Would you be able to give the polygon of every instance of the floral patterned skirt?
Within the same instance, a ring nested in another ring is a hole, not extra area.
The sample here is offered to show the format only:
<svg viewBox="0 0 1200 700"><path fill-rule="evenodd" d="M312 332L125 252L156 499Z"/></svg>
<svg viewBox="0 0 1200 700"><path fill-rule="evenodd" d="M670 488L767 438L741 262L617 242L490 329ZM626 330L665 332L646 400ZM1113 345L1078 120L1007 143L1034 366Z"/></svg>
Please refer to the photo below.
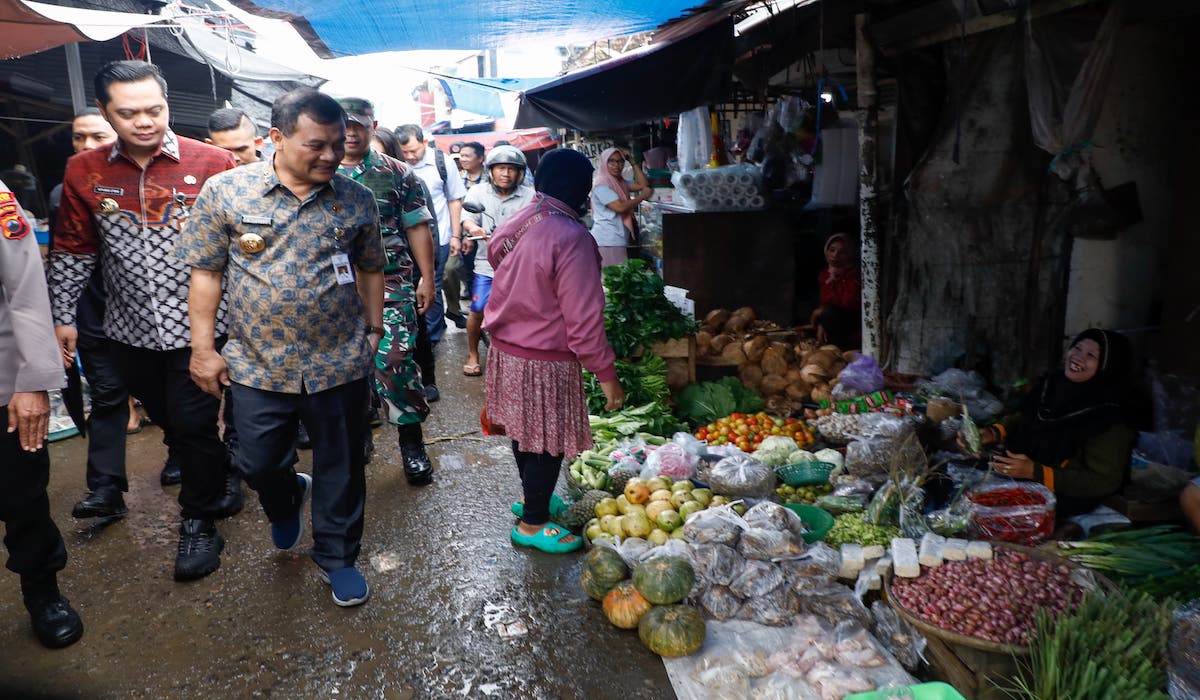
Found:
<svg viewBox="0 0 1200 700"><path fill-rule="evenodd" d="M593 445L588 419L582 379L582 368L577 361L552 361L527 359L508 354L492 346L488 352L486 372L486 407L488 418L494 423L504 426L505 435L518 442L523 452L559 454L570 460Z"/></svg>

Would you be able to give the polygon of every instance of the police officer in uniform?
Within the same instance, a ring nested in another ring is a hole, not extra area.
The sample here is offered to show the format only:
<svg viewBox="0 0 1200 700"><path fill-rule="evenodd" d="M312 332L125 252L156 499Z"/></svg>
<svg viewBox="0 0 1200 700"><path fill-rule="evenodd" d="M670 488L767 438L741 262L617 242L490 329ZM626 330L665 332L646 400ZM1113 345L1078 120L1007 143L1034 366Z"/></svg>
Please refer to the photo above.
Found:
<svg viewBox="0 0 1200 700"><path fill-rule="evenodd" d="M30 614L35 634L42 644L53 649L68 646L79 640L84 630L79 616L57 589L57 572L65 567L67 555L62 536L51 518L46 488L49 480L49 458L46 446L50 408L47 390L62 388L64 376L50 311L49 297L37 243L13 193L0 181L0 419L6 427L0 435L0 463L3 467L4 488L0 490L0 517L6 528L5 542L9 555L6 567L19 575L24 603Z"/></svg>

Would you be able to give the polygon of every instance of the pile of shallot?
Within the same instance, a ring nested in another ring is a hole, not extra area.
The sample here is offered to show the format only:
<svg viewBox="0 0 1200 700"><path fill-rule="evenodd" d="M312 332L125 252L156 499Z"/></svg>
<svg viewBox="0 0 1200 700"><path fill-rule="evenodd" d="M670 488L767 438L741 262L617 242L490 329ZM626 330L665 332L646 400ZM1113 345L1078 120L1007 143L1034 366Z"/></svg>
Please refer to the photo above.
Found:
<svg viewBox="0 0 1200 700"><path fill-rule="evenodd" d="M1021 646L1027 645L1035 625L1035 612L1044 607L1052 617L1074 610L1084 595L1084 590L1071 580L1071 566L1031 559L1027 554L997 548L995 558L991 560L949 561L938 567L924 567L920 577L908 579L894 578L891 584L891 594L899 605L929 624L968 636L998 643Z"/></svg>

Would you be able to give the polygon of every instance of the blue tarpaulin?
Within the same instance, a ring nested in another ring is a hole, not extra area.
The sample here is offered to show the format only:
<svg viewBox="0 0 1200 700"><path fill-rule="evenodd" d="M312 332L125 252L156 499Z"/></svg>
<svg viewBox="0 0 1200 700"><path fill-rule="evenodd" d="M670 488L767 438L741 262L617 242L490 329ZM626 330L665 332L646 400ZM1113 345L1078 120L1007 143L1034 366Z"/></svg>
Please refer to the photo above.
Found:
<svg viewBox="0 0 1200 700"><path fill-rule="evenodd" d="M478 49L513 45L527 40L542 43L587 43L599 39L652 30L701 4L702 0L489 0L474 2L440 0L232 0L238 7L267 16L291 19L317 52L327 56L356 55L384 51L438 49Z"/></svg>

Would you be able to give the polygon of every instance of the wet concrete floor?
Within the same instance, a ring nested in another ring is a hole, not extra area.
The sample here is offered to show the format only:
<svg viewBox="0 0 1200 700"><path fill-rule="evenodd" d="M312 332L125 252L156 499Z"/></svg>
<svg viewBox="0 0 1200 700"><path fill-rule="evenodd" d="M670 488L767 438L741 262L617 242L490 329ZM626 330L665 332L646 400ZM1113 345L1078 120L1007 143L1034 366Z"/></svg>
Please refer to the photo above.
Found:
<svg viewBox="0 0 1200 700"><path fill-rule="evenodd" d="M59 582L84 619L85 635L77 645L56 652L43 649L32 635L14 574L0 573L0 697L47 698L574 698L674 699L661 659L643 647L634 632L615 629L578 587L581 555L552 556L514 547L507 536L514 522L508 507L521 493L508 441L477 434L484 380L462 377L466 335L457 331L438 347L438 382L443 395L425 426L426 439L471 434L430 446L438 467L433 485L418 489L405 484L393 427L376 429L376 454L368 469L367 519L360 564L373 592L366 605L346 610L335 606L305 552L281 553L271 546L267 521L248 487L246 510L218 526L227 542L219 571L197 582L177 583L171 579L178 521L177 487L162 489L157 480L165 455L160 432L152 426L128 439L129 515L108 524L70 518L71 506L84 494L85 440L73 438L52 444L50 495L53 515L64 535L71 558ZM495 621L525 623L527 634L502 639ZM298 468L309 471L312 453L304 451Z"/></svg>

